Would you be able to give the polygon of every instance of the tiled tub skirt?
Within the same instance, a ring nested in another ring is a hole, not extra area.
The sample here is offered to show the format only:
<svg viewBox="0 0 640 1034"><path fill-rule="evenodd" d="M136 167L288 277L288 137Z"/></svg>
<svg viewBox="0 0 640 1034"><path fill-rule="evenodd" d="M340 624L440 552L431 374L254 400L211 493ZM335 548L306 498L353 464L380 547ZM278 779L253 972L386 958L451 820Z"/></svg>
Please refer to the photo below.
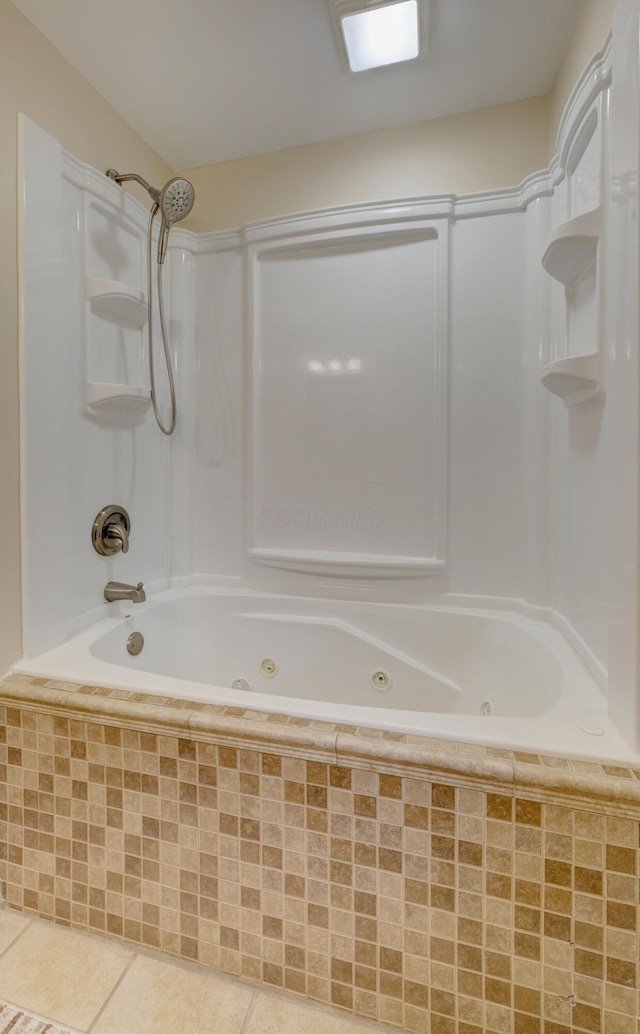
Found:
<svg viewBox="0 0 640 1034"><path fill-rule="evenodd" d="M569 1034L574 1031L636 1034L638 937L637 898L640 771L268 714L21 677L0 683L0 876L8 903L64 924L92 929L162 950L265 985L333 1005L420 1034Z"/></svg>

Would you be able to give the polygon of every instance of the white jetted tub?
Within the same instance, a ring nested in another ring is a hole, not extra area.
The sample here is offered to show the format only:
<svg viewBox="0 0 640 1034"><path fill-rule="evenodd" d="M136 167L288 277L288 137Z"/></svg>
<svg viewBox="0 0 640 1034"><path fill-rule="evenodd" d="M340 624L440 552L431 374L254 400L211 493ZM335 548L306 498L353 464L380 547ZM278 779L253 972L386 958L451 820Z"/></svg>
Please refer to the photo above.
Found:
<svg viewBox="0 0 640 1034"><path fill-rule="evenodd" d="M200 701L250 707L325 720L540 751L556 751L575 756L627 757L630 751L607 717L606 701L595 680L559 632L547 623L508 612L422 606L327 601L280 596L190 589L162 591L143 604L111 603L108 617L79 633L62 646L17 665L15 670L34 675ZM142 651L134 656L126 649L132 632L144 636Z"/></svg>

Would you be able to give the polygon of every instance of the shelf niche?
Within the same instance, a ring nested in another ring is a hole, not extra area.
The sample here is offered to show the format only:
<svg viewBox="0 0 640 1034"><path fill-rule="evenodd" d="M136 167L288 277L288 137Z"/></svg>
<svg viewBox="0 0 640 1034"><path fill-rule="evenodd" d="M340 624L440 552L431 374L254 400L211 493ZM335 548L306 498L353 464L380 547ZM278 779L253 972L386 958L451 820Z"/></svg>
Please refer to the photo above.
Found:
<svg viewBox="0 0 640 1034"><path fill-rule="evenodd" d="M600 217L599 208L580 215L561 224L551 235L542 259L542 265L547 273L565 286L570 286L576 283L589 272L596 262L600 232Z"/></svg>
<svg viewBox="0 0 640 1034"><path fill-rule="evenodd" d="M119 325L132 329L141 329L147 323L148 315L148 307L144 294L132 292L124 283L100 278L86 277L85 284L86 296L90 303L91 309L94 314Z"/></svg>
<svg viewBox="0 0 640 1034"><path fill-rule="evenodd" d="M133 416L144 416L151 405L151 395L149 389L124 384L88 382L86 400L88 409L95 414L101 415L115 408L124 408Z"/></svg>
<svg viewBox="0 0 640 1034"><path fill-rule="evenodd" d="M595 275L601 226L600 209L593 209L564 222L552 232L542 259L543 268L554 279L568 288L572 288L589 275ZM552 394L562 399L566 408L572 408L593 399L600 391L600 363L598 350L592 352L566 356L546 365L541 372L541 383Z"/></svg>
<svg viewBox="0 0 640 1034"><path fill-rule="evenodd" d="M103 278L85 277L85 292L92 314L123 328L140 331L148 321L148 308L144 294L132 292L126 284ZM152 403L149 389L134 385L118 383L89 381L86 386L86 403L88 411L94 415L106 417L119 415L135 421L142 420Z"/></svg>
<svg viewBox="0 0 640 1034"><path fill-rule="evenodd" d="M566 357L550 363L542 369L541 382L548 391L562 399L566 408L571 408L593 399L599 392L599 356L597 352Z"/></svg>

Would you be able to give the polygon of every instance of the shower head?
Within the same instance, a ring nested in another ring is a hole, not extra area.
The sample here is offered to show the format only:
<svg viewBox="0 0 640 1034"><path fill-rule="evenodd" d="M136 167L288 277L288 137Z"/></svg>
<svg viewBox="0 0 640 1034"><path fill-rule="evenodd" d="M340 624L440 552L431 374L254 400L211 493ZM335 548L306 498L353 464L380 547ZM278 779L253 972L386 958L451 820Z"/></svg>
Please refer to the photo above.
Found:
<svg viewBox="0 0 640 1034"><path fill-rule="evenodd" d="M175 177L168 181L161 191L153 187L137 173L120 174L114 169L108 169L107 176L119 184L128 181L133 180L141 184L149 193L157 207L154 211L160 210L162 219L158 248L158 263L162 264L165 258L169 231L173 224L185 218L192 209L195 198L195 192L191 182L181 177Z"/></svg>
<svg viewBox="0 0 640 1034"><path fill-rule="evenodd" d="M191 182L181 177L175 177L166 184L160 193L158 202L162 216L162 222L158 247L158 263L164 263L169 231L173 224L185 218L192 209L195 198L195 192Z"/></svg>
<svg viewBox="0 0 640 1034"><path fill-rule="evenodd" d="M186 217L192 209L195 197L194 187L187 179L177 177L172 179L165 185L160 194L159 203L166 222L170 226Z"/></svg>

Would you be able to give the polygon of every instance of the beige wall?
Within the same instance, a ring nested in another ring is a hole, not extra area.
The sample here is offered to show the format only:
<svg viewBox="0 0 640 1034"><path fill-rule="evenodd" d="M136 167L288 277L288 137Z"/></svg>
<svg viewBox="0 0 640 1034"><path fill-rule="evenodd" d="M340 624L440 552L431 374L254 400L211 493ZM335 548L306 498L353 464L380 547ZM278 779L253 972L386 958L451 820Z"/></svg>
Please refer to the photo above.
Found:
<svg viewBox="0 0 640 1034"><path fill-rule="evenodd" d="M322 207L425 194L474 192L517 184L523 177L546 165L549 102L547 97L496 106L459 115L402 126L182 171L194 182L198 204L188 225L197 230L229 228L257 219Z"/></svg>
<svg viewBox="0 0 640 1034"><path fill-rule="evenodd" d="M548 153L551 158L556 151L556 134L563 110L575 83L589 60L602 46L612 23L615 0L581 0L581 4L550 98L550 107Z"/></svg>
<svg viewBox="0 0 640 1034"><path fill-rule="evenodd" d="M2 221L0 240L0 306L2 343L0 349L0 489L2 504L2 533L0 537L0 674L21 656L19 501L17 291L16 236L16 146L17 114L22 111L39 124L82 160L104 169L111 166L136 170L152 181L164 182L172 171L33 27L8 0L0 0L0 39L2 43L2 59L0 63L0 189Z"/></svg>
<svg viewBox="0 0 640 1034"><path fill-rule="evenodd" d="M188 225L197 230L230 228L252 220L328 206L435 193L467 193L514 185L533 172L546 166L555 149L555 137L561 114L575 82L592 55L602 46L612 21L615 0L583 0L551 95L428 121L181 171L193 181L198 196L197 207Z"/></svg>

